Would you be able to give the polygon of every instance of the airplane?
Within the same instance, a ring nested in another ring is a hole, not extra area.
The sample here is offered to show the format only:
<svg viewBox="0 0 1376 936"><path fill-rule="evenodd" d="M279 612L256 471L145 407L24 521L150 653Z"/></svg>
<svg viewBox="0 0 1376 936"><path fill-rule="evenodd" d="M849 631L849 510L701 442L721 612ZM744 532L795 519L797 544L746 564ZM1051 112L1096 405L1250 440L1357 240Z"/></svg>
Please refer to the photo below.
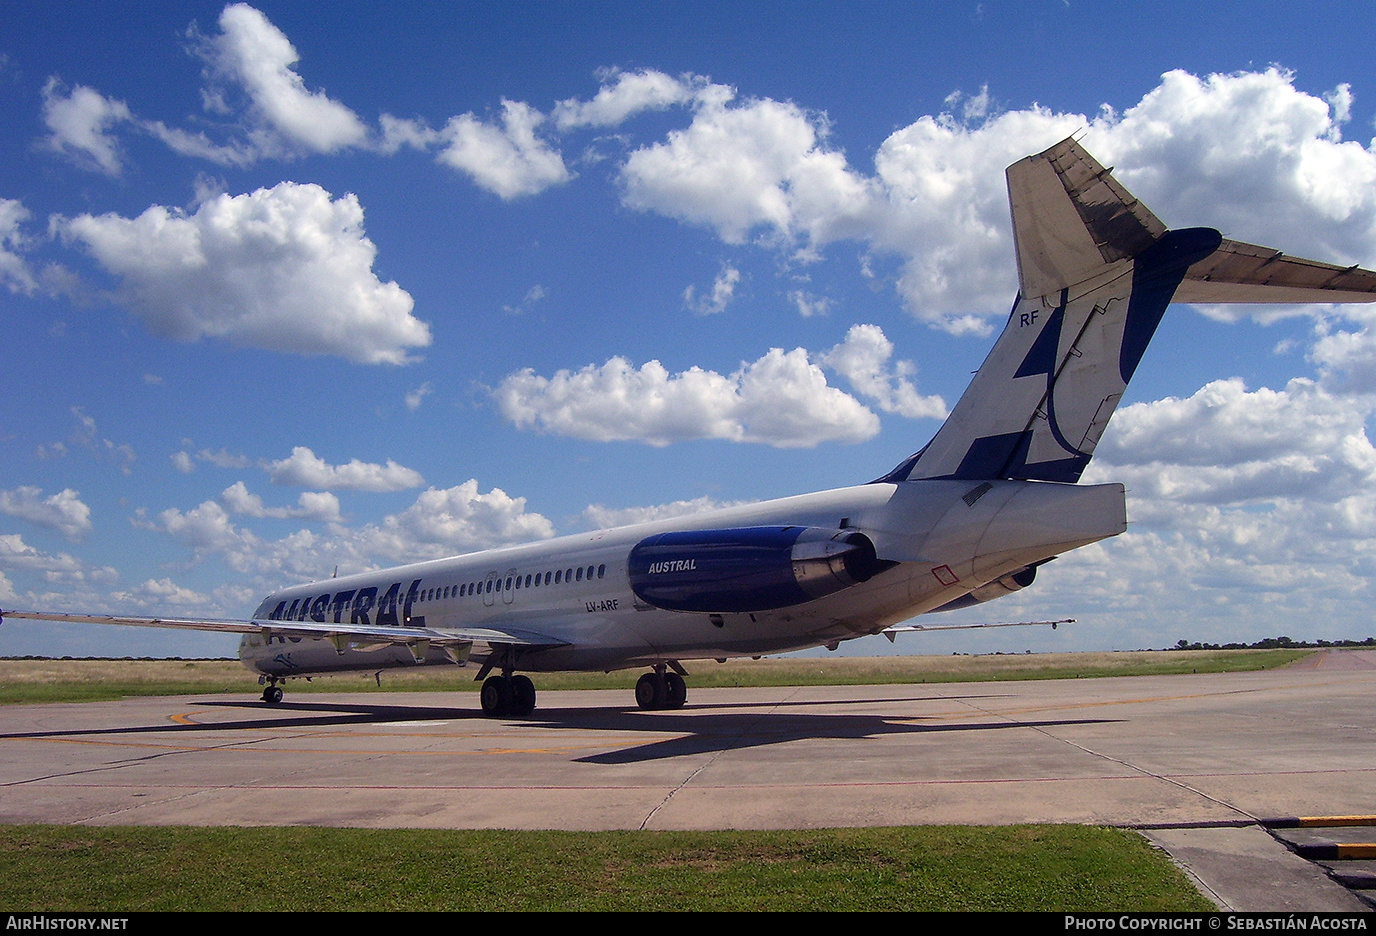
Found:
<svg viewBox="0 0 1376 936"><path fill-rule="evenodd" d="M1122 484L1077 484L1169 303L1336 303L1376 301L1376 272L1286 256L1275 249L1234 241L1211 228L1169 229L1071 137L1006 169L1020 288L1003 332L949 416L928 444L886 474L860 485L294 585L267 595L248 621L8 611L10 618L183 628L240 633L239 658L264 687L263 702L281 703L285 680L322 674L476 662L485 715L525 717L536 708L536 689L527 673L648 668L634 687L636 704L645 710L679 709L687 698L685 661L779 654L881 633L1000 625L901 624L920 615L977 605L1028 587L1044 564L1063 553L1123 533L1128 525Z"/></svg>

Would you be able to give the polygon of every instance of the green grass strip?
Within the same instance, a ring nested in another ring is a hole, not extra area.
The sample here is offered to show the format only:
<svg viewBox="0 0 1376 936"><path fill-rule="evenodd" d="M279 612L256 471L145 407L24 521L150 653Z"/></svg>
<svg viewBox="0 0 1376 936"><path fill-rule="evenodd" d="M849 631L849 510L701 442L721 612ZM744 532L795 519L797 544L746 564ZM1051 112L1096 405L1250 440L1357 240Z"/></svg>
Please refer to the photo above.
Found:
<svg viewBox="0 0 1376 936"><path fill-rule="evenodd" d="M1165 856L1132 831L1085 826L923 827L746 832L571 832L376 830L367 829L0 826L0 908L10 912L63 911L589 910L924 911L1207 911L1212 909Z"/></svg>

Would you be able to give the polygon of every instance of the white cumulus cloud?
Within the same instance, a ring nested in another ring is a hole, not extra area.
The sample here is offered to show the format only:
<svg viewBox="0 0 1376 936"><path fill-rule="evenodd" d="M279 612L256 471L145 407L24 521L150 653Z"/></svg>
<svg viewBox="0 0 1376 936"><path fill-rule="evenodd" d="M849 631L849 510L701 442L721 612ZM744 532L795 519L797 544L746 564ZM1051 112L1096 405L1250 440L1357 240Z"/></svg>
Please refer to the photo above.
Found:
<svg viewBox="0 0 1376 936"><path fill-rule="evenodd" d="M78 85L64 96L57 78L50 78L44 88L43 118L50 132L45 142L49 148L70 158L80 166L114 176L119 175L122 169L122 158L118 141L111 131L116 125L134 120L131 111L125 102L108 99L92 88Z"/></svg>
<svg viewBox="0 0 1376 936"><path fill-rule="evenodd" d="M81 540L92 528L89 506L82 501L78 492L68 488L44 498L40 487L22 486L11 490L0 490L0 512L58 531L71 540Z"/></svg>
<svg viewBox="0 0 1376 936"><path fill-rule="evenodd" d="M1332 394L1315 381L1294 377L1282 391L1262 387L1250 392L1239 378L1213 381L1189 397L1134 404L1117 413L1097 450L1090 477L1125 481L1137 496L1158 502L1189 501L1223 506L1277 500L1331 504L1376 488L1376 453L1366 435L1364 424L1370 408L1351 398Z"/></svg>
<svg viewBox="0 0 1376 936"><path fill-rule="evenodd" d="M946 404L940 395L920 395L909 379L917 370L910 361L890 362L895 348L879 326L857 324L850 328L844 341L820 357L818 362L844 376L859 393L873 400L883 411L895 413L911 418L945 419L947 412Z"/></svg>
<svg viewBox="0 0 1376 936"><path fill-rule="evenodd" d="M801 347L788 352L776 348L728 376L694 367L673 375L657 360L638 368L619 356L600 366L589 365L578 371L561 370L548 379L526 369L507 376L494 392L501 413L518 427L535 427L554 433L598 441L635 440L658 446L689 439L717 439L763 443L778 447L811 447L823 442L858 442L872 437L879 431L878 417L849 395L828 385L824 374Z"/></svg>
<svg viewBox="0 0 1376 936"><path fill-rule="evenodd" d="M186 342L210 335L253 347L306 354L331 354L362 363L406 363L408 349L430 344L429 326L412 315L413 298L394 282L383 283L372 270L377 248L363 233L363 208L352 194L335 199L318 185L284 182L245 195L212 197L191 213L154 205L132 220L115 214L82 215L57 224L64 237L80 243L108 271L121 279L117 297L156 332Z"/></svg>
<svg viewBox="0 0 1376 936"><path fill-rule="evenodd" d="M598 504L589 505L583 512L583 518L591 529L605 529L696 514L746 503L742 501L719 501L707 496L650 506L622 508L613 508Z"/></svg>
<svg viewBox="0 0 1376 936"><path fill-rule="evenodd" d="M304 492L298 497L298 507L266 507L261 497L248 491L245 483L240 480L220 494L220 501L233 512L256 518L305 519L321 522L340 523L342 519L338 497L328 492Z"/></svg>
<svg viewBox="0 0 1376 936"><path fill-rule="evenodd" d="M113 591L110 597L120 604L128 607L157 609L169 607L201 609L212 605L213 599L205 594L177 585L169 578L150 579L131 589Z"/></svg>
<svg viewBox="0 0 1376 936"><path fill-rule="evenodd" d="M50 554L45 553L25 543L19 534L0 534L0 569L6 569L39 575L44 581L51 583L68 582L73 583L102 582L113 581L118 575L111 567L91 567L67 553Z"/></svg>
<svg viewBox="0 0 1376 936"><path fill-rule="evenodd" d="M330 153L367 143L368 129L351 109L320 91L308 90L301 76L293 68L301 56L286 36L258 10L244 3L226 5L218 21L222 32L206 40L203 52L209 64L213 84L206 97L219 109L229 108L224 96L231 88L247 98L251 123L250 140L256 154L278 156L296 153Z"/></svg>
<svg viewBox="0 0 1376 936"><path fill-rule="evenodd" d="M268 588L286 581L326 578L336 566L342 571L365 571L406 562L437 558L473 550L550 538L555 530L547 518L526 509L526 498L511 496L497 487L483 493L474 479L447 489L430 488L420 494L410 506L375 523L354 529L341 522L329 522L323 532L302 529L272 541L234 524L223 503L210 499L185 512L172 507L158 514L156 521L136 521L141 528L164 533L191 550L196 563L217 557L235 571L263 577ZM254 495L232 488L220 496L227 502L256 509ZM6 566L6 538L0 535L0 567Z"/></svg>
<svg viewBox="0 0 1376 936"><path fill-rule="evenodd" d="M689 284L684 293L684 304L686 308L698 315L709 315L723 312L734 296L735 290L741 279L740 270L728 264L723 264L722 269L714 280L710 291L704 295L698 295L694 286Z"/></svg>
<svg viewBox="0 0 1376 936"><path fill-rule="evenodd" d="M742 243L756 229L777 242L808 249L854 230L873 204L872 184L848 168L844 154L825 145L829 129L824 119L793 104L764 99L733 106L718 98L699 107L689 128L670 132L666 141L632 151L620 173L627 204L714 228L726 243Z"/></svg>
<svg viewBox="0 0 1376 936"><path fill-rule="evenodd" d="M20 253L26 245L27 239L19 228L31 215L20 201L0 197L0 281L12 292L32 294L37 287L37 282L27 262Z"/></svg>
<svg viewBox="0 0 1376 936"><path fill-rule="evenodd" d="M412 505L398 514L388 516L381 523L363 528L357 534L360 547L371 554L399 561L437 557L474 549L546 539L554 535L553 524L541 514L526 512L526 498L512 496L496 487L482 494L476 479L446 489L431 488L421 493Z"/></svg>
<svg viewBox="0 0 1376 936"><path fill-rule="evenodd" d="M366 463L356 458L343 465L329 465L306 446L296 446L288 458L268 463L265 467L273 484L325 489L339 489L378 492L396 491L421 486L425 481L420 474L389 459L386 464Z"/></svg>
<svg viewBox="0 0 1376 936"><path fill-rule="evenodd" d="M646 69L630 72L613 69L601 75L601 87L593 99L586 101L570 99L559 102L552 115L557 128L565 131L586 126L597 127L617 126L636 114L652 110L660 110L731 92L718 86L713 86L704 78L690 74L676 78L656 70Z"/></svg>
<svg viewBox="0 0 1376 936"><path fill-rule="evenodd" d="M503 114L500 128L482 121L471 113L452 118L440 133L446 144L438 157L441 162L470 176L476 184L506 200L532 195L569 180L571 176L560 153L536 134L536 130L545 117L526 103L502 100Z"/></svg>
<svg viewBox="0 0 1376 936"><path fill-rule="evenodd" d="M952 95L947 104L962 113L925 116L894 132L877 146L872 175L859 170L832 144L827 118L791 103L765 99L737 101L724 94L695 108L690 125L629 153L620 171L625 204L710 228L727 244L758 243L784 251L794 260L814 260L829 243L858 240L870 253L895 255L901 264L896 286L910 312L924 322L954 333L987 333L1007 309L1017 285L1004 168L1078 131L1085 146L1171 227L1207 224L1233 237L1336 263L1376 263L1376 154L1370 146L1341 138L1353 101L1347 85L1319 95L1299 90L1293 73L1271 70L1202 76L1172 70L1141 100L1119 108L1106 103L1093 115L1057 112L1039 105L996 112L986 88L978 96ZM1223 315L1268 314L1252 308Z"/></svg>

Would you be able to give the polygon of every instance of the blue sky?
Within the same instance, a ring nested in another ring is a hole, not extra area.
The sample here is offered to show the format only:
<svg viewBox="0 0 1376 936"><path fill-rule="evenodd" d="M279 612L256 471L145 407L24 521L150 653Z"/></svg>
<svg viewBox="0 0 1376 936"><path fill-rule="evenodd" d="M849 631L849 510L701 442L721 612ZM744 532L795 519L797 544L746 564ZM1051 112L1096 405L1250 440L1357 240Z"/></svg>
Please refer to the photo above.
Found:
<svg viewBox="0 0 1376 936"><path fill-rule="evenodd" d="M5 3L0 21L0 311L5 325L0 414L0 607L243 617L267 591L289 583L707 507L864 482L883 473L928 440L989 348L1016 289L1002 168L1073 133L1170 225L1212 224L1233 237L1332 262L1376 265L1376 105L1366 16L1349 5L1006 3L952 4L289 4ZM1168 316L1086 477L1129 484L1130 532L1048 565L1033 588L953 621L1076 616L1070 630L859 641L858 652L1138 648L1177 641L1368 637L1376 541L1376 455L1366 433L1376 402L1376 319L1366 307L1176 308ZM232 649L225 637L8 622L0 628L0 654L188 654Z"/></svg>

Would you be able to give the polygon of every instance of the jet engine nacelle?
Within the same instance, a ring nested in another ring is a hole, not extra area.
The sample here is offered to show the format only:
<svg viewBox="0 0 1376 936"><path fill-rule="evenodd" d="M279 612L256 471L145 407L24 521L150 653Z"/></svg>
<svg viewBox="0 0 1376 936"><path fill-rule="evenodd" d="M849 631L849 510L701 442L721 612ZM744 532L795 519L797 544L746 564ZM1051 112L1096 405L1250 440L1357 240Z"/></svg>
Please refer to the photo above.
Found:
<svg viewBox="0 0 1376 936"><path fill-rule="evenodd" d="M670 532L645 538L629 554L629 581L636 596L648 604L668 610L724 613L763 611L791 606L825 596L866 580L894 563L878 560L870 538L856 531L786 526Z"/></svg>
<svg viewBox="0 0 1376 936"><path fill-rule="evenodd" d="M936 612L954 610L969 607L1004 596L1028 586L1035 580L1037 567L1033 565L1011 573L977 588L966 594L932 610Z"/></svg>

